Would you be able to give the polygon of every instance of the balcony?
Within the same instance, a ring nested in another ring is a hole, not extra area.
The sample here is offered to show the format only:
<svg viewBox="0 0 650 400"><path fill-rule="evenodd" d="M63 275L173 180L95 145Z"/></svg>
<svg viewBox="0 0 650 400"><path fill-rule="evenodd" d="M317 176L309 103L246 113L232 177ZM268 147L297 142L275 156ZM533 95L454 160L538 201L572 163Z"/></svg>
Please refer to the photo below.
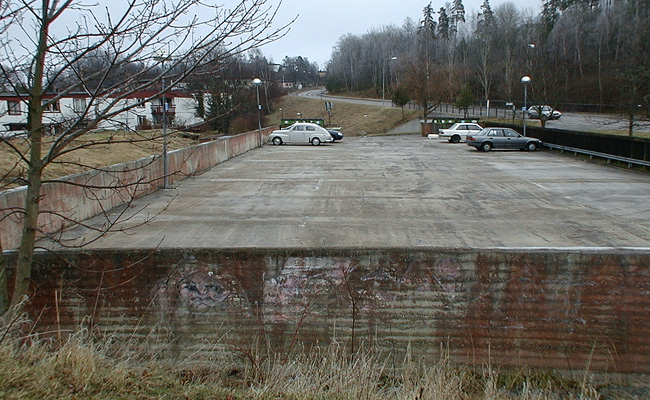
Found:
<svg viewBox="0 0 650 400"><path fill-rule="evenodd" d="M155 115L163 115L163 105L155 105L151 105L152 114ZM166 114L170 115L174 115L176 106L174 105L167 105L167 107Z"/></svg>

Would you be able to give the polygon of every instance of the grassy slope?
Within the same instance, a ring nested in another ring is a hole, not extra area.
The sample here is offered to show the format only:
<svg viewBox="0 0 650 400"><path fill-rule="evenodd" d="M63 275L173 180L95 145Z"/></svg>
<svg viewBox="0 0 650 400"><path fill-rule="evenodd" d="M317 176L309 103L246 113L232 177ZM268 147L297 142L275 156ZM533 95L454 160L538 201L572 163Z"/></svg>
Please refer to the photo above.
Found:
<svg viewBox="0 0 650 400"><path fill-rule="evenodd" d="M363 132L367 134L374 134L385 133L394 127L407 120L418 116L417 111L411 110L405 110L405 120L402 120L402 113L400 108L394 108L362 105L339 102L333 102L333 110L331 120L331 126L340 127L345 136L356 136ZM329 119L324 106L325 102L317 99L310 99L292 96L284 96L274 106L275 111L267 117L267 125L279 124L282 117L287 118L296 118L299 111L303 118L322 118L328 125ZM284 111L279 111L280 107Z"/></svg>

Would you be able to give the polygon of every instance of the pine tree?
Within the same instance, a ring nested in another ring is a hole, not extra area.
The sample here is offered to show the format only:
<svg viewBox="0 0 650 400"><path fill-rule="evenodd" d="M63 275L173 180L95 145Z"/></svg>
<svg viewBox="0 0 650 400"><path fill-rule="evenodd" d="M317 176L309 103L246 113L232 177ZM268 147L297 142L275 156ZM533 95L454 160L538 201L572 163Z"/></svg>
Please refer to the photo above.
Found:
<svg viewBox="0 0 650 400"><path fill-rule="evenodd" d="M458 26L460 22L465 22L465 9L462 0L454 0L452 5L451 12L451 24L450 29L452 34L456 34L458 31Z"/></svg>
<svg viewBox="0 0 650 400"><path fill-rule="evenodd" d="M481 6L480 5L480 10L478 14L478 23L479 27L483 27L492 25L494 18L494 13L492 10L488 0L484 0Z"/></svg>
<svg viewBox="0 0 650 400"><path fill-rule="evenodd" d="M439 11L438 26L437 35L445 39L449 39L450 25L450 20L445 8L441 7Z"/></svg>
<svg viewBox="0 0 650 400"><path fill-rule="evenodd" d="M435 12L432 10L431 1L423 10L424 19L423 20L419 32L426 35L430 37L435 37L437 25L436 21L434 20L434 16Z"/></svg>

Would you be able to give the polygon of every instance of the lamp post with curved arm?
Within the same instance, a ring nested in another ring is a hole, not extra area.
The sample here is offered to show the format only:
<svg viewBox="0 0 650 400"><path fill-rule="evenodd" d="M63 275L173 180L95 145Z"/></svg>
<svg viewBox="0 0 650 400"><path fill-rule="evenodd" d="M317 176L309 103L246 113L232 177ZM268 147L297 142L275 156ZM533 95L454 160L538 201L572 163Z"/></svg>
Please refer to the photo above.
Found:
<svg viewBox="0 0 650 400"><path fill-rule="evenodd" d="M526 136L526 127L527 123L526 119L527 109L527 87L530 82L531 82L531 78L528 76L524 76L521 78L521 82L524 86L524 98L523 119L523 136Z"/></svg>
<svg viewBox="0 0 650 400"><path fill-rule="evenodd" d="M396 56L392 56L383 60L382 77L382 106L384 105L385 97L385 76L386 62L392 60L396 60L397 58Z"/></svg>
<svg viewBox="0 0 650 400"><path fill-rule="evenodd" d="M163 155L162 153L163 161L163 189L170 189L168 168L167 133L167 110L168 106L166 101L165 94L166 89L165 86L165 61L169 59L169 52L165 50L160 50L154 59L161 62L162 69L161 84L162 93L161 96L162 107L163 125Z"/></svg>
<svg viewBox="0 0 650 400"><path fill-rule="evenodd" d="M262 80L258 78L254 78L252 82L255 87L256 87L257 99L257 106L258 126L260 137L260 141L261 139L261 117L260 113L261 108L259 92L259 88L262 83Z"/></svg>

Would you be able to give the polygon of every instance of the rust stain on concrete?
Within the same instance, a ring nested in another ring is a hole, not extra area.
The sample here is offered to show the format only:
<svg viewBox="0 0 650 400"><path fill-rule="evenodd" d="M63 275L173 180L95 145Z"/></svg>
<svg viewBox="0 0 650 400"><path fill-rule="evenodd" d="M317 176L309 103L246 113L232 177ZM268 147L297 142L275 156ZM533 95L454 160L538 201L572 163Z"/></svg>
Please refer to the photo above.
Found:
<svg viewBox="0 0 650 400"><path fill-rule="evenodd" d="M409 345L418 356L437 358L443 348L457 361L507 366L523 366L579 370L587 367L598 372L650 373L650 273L650 255L639 251L540 251L364 249L348 250L190 250L69 252L60 257L39 254L29 312L39 316L37 329L43 332L66 331L85 325L103 333L132 338L146 333L163 342L173 338L166 351L190 354L209 342L244 349L261 342L280 352L327 344L334 340L351 346L370 341L388 351L403 352Z"/></svg>

